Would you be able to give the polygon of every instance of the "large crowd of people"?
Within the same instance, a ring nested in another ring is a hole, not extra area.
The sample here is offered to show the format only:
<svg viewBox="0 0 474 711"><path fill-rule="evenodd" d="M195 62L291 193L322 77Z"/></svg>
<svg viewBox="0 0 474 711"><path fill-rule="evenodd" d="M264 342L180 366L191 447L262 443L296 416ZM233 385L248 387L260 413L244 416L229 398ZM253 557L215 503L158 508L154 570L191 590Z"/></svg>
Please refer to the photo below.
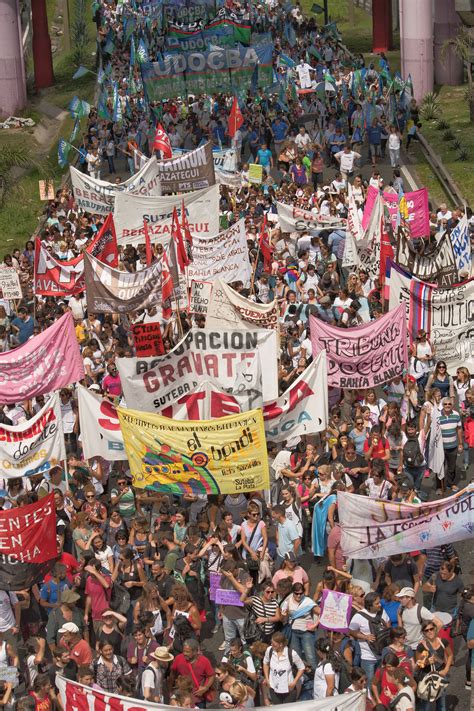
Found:
<svg viewBox="0 0 474 711"><path fill-rule="evenodd" d="M174 495L134 488L127 461L83 458L76 385L59 390L67 461L31 478L12 478L2 471L0 512L31 503L53 492L57 519L57 560L45 579L27 590L0 590L0 669L18 667L17 681L0 681L0 708L45 710L64 707L56 690L56 674L108 693L187 708L247 708L330 697L365 689L367 710L444 711L455 655L466 657L465 689L471 687L471 651L474 645L474 587L462 574L463 561L450 543L371 560L347 559L342 548L336 493L345 491L376 499L413 504L456 493L468 483L473 444L474 386L467 366L451 373L422 329L411 347L406 372L376 389L329 388L329 421L323 433L268 443L271 490L221 495ZM369 185L399 195L403 190L401 149L417 139L419 108L406 82L396 86L385 56L370 64L348 51L333 26L322 27L304 15L298 3L290 10L281 2L258 4L225 3L274 41L274 72L285 90L271 93L261 89L239 97L244 124L228 136L232 95L176 97L153 105L145 98L138 65L130 65L130 35L122 29L126 10L140 24L141 4L109 0L96 4L100 64L119 85L120 121L115 121L112 90L103 89L109 118L93 107L87 119L77 167L92 177L121 182L136 171L135 149L150 157L157 115L175 149L190 150L206 142L236 151L239 187L220 186L220 219L227 226L244 217L253 282L231 284L239 294L262 304L278 301L280 340L278 383L282 394L312 362L309 315L344 330L377 320L388 310L383 285L366 267L343 268L350 186L361 217ZM125 404L115 359L134 356L133 323L161 322L165 351L170 351L190 328L205 328L205 319L182 310L168 318L161 304L123 317L89 312L85 292L71 297L39 296L34 289L34 240L2 258L19 275L24 297L17 301L0 300L0 350L3 354L24 344L70 311L86 374L82 384L112 404ZM103 218L78 211L72 190L66 184L47 205L39 235L43 247L59 262L79 256L99 231ZM326 589L352 595L351 623L345 632L320 628L321 600ZM465 209L430 205L430 233L410 245L419 254L430 255L443 231L455 229ZM276 201L343 225L288 235L279 228ZM2 424L17 426L34 416L49 398L40 396L0 407ZM147 267L146 243L136 246L119 245L119 268L133 273ZM445 459L444 477L430 463L427 443L433 417L439 418ZM163 52L165 29L153 19L142 27L150 59ZM210 597L212 575L220 575L220 588L239 593L239 604L216 604ZM266 270L257 238L267 217L273 254ZM442 681L435 701L423 695L423 680L435 670ZM264 178L260 186L249 182L249 162L263 165ZM153 244L153 260L161 259L163 250ZM468 209L472 245L474 222Z"/></svg>

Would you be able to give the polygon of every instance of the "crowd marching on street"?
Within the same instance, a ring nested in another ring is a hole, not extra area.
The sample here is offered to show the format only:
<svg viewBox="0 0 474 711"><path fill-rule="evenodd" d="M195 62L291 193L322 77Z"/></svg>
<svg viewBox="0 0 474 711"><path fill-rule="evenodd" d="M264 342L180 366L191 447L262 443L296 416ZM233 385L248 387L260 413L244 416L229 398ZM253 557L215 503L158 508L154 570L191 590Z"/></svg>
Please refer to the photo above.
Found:
<svg viewBox="0 0 474 711"><path fill-rule="evenodd" d="M77 122L70 140L59 142L59 160L71 177L47 204L39 233L3 258L0 312L0 707L20 711L99 708L152 708L153 702L185 708L237 709L297 702L313 709L364 711L450 711L455 666L464 674L457 708L467 708L474 643L474 583L463 541L472 537L472 459L474 416L471 261L474 221L470 207L432 204L426 188L411 191L402 165L423 126L410 79L392 71L383 53L370 63L348 51L333 22L324 26L284 0L168 3L132 0L96 0L98 107L76 99L70 109Z"/></svg>

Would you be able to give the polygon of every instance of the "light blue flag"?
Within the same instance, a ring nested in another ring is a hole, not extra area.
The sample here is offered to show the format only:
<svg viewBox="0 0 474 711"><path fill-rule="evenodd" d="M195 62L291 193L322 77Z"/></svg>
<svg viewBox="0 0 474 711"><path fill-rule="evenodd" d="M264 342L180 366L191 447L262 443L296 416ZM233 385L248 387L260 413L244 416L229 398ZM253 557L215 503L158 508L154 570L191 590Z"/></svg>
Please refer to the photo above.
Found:
<svg viewBox="0 0 474 711"><path fill-rule="evenodd" d="M61 138L58 144L58 163L62 168L66 168L68 164L68 155L71 148L71 144L65 140L66 139Z"/></svg>
<svg viewBox="0 0 474 711"><path fill-rule="evenodd" d="M139 65L140 64L149 63L149 57L147 48L145 42L142 37L139 42L136 54Z"/></svg>
<svg viewBox="0 0 474 711"><path fill-rule="evenodd" d="M89 69L81 65L76 71L73 75L72 78L74 80L82 77L89 73L91 73Z"/></svg>

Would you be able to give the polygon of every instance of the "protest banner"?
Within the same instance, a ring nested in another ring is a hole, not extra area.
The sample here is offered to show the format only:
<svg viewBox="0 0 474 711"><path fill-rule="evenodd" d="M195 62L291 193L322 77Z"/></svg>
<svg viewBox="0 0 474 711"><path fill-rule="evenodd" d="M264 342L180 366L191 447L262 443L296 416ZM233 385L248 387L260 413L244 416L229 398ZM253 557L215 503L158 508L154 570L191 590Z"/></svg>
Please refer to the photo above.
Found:
<svg viewBox="0 0 474 711"><path fill-rule="evenodd" d="M166 195L179 192L187 192L210 187L215 184L215 176L212 150L212 146L210 141L194 150L175 156L168 160L158 161L158 172L162 195Z"/></svg>
<svg viewBox="0 0 474 711"><path fill-rule="evenodd" d="M264 400L270 401L278 398L277 369L277 337L275 331L259 329L240 331L214 331L207 329L192 329L184 337L168 354L154 358L118 358L117 363L123 389L124 396L128 406L148 412L159 412L190 392L200 383L210 378L214 380L225 390L233 388L237 377L240 362L246 373L252 370L252 364L255 358L260 357L260 363L265 363L265 368L262 372L262 388Z"/></svg>
<svg viewBox="0 0 474 711"><path fill-rule="evenodd" d="M146 220L151 241L155 242L158 237L170 237L172 226L173 212L176 207L180 221L183 200L192 236L208 238L217 234L219 230L219 189L217 185L205 189L174 196L150 197L124 193L115 201L114 216L117 237L119 245L137 245L145 242L143 225Z"/></svg>
<svg viewBox="0 0 474 711"><path fill-rule="evenodd" d="M39 192L39 196L41 201L51 200L55 200L55 196L54 183L49 180L39 180L38 182Z"/></svg>
<svg viewBox="0 0 474 711"><path fill-rule="evenodd" d="M7 404L14 403L54 391L84 378L84 367L76 337L72 315L69 311L43 331L12 351L0 353L0 402Z"/></svg>
<svg viewBox="0 0 474 711"><path fill-rule="evenodd" d="M241 599L241 594L236 590L230 590L219 588L217 588L215 592L215 604L231 605L241 607L245 606Z"/></svg>
<svg viewBox="0 0 474 711"><path fill-rule="evenodd" d="M161 280L162 264L158 261L143 270L134 273L118 270L101 263L91 255L84 253L84 271L87 290L87 299L88 309L94 313L127 313L147 308L161 301Z"/></svg>
<svg viewBox="0 0 474 711"><path fill-rule="evenodd" d="M399 229L397 235L397 243L395 251L394 260L398 265L420 280L435 283L440 287L447 287L458 283L459 277L452 243L449 234L443 235L437 245L435 250L422 255L414 251L410 245L405 230Z"/></svg>
<svg viewBox="0 0 474 711"><path fill-rule="evenodd" d="M458 367L465 366L470 370L474 369L474 332L471 327L472 319L472 306L474 302L474 279L445 289L441 289L416 279L402 270L391 261L388 281L390 289L390 309L396 304L405 303L407 307L408 330L411 342L415 339L419 330L424 329L436 351L436 359L445 361L450 372L454 372Z"/></svg>
<svg viewBox="0 0 474 711"><path fill-rule="evenodd" d="M151 323L139 323L132 325L132 333L137 357L144 357L160 355L165 353L163 342L160 323L149 322Z"/></svg>
<svg viewBox="0 0 474 711"><path fill-rule="evenodd" d="M209 575L209 580L210 584L209 589L209 599L215 602L216 592L219 586L222 576L220 573L216 573L210 572Z"/></svg>
<svg viewBox="0 0 474 711"><path fill-rule="evenodd" d="M460 275L463 274L471 275L472 263L471 247L469 226L466 214L465 214L454 229L451 230L450 237L452 244L456 261L457 268Z"/></svg>
<svg viewBox="0 0 474 711"><path fill-rule="evenodd" d="M114 200L116 195L129 193L145 196L161 196L161 189L156 158L152 156L141 170L122 183L113 183L93 178L77 170L74 166L70 166L71 180L75 200L79 209L94 214L106 215L114 210Z"/></svg>
<svg viewBox="0 0 474 711"><path fill-rule="evenodd" d="M474 487L471 483L467 488L447 498L421 504L407 504L370 498L345 492L338 492L338 513L342 531L341 546L345 556L357 559L385 558L391 555L437 546L441 540L445 544L472 538L474 527Z"/></svg>
<svg viewBox="0 0 474 711"><path fill-rule="evenodd" d="M79 418L81 434L81 441L85 458L89 459L93 457L100 456L109 461L115 461L126 460L123 438L115 406L112 402L99 396L82 386L78 384L78 398Z"/></svg>
<svg viewBox="0 0 474 711"><path fill-rule="evenodd" d="M192 280L189 292L189 303L188 310L190 314L199 315L206 315L213 288L213 284L211 282Z"/></svg>
<svg viewBox="0 0 474 711"><path fill-rule="evenodd" d="M351 183L347 182L348 192L348 210L347 227L354 240L361 241L364 237L364 231L362 227L361 220L359 213L359 208L355 200Z"/></svg>
<svg viewBox="0 0 474 711"><path fill-rule="evenodd" d="M157 415L118 407L117 409L134 486L138 488L178 495L191 494L231 494L269 488L269 472L262 409L212 420L194 421L178 421Z"/></svg>
<svg viewBox="0 0 474 711"><path fill-rule="evenodd" d="M103 711L107 709L115 711L167 711L168 707L164 705L141 700L137 703L136 699L118 695L87 687L56 674L56 683L64 709L71 711ZM298 702L298 711L366 711L366 692L360 691L322 699ZM256 707L255 711L265 711L266 707ZM178 711L185 711L178 707ZM283 707L283 711L287 711L287 708Z"/></svg>
<svg viewBox="0 0 474 711"><path fill-rule="evenodd" d="M258 87L272 84L272 75L269 76L268 68L272 61L273 44L269 42L249 47L240 46L229 48L214 47L210 50L198 51L184 51L174 54L166 54L158 61L141 64L142 81L147 98L149 102L175 97L184 97L193 94L232 92L233 87L250 88L253 75L256 70Z"/></svg>
<svg viewBox="0 0 474 711"><path fill-rule="evenodd" d="M30 419L13 426L0 423L0 466L3 477L7 479L21 477L33 476L39 473L46 473L54 466L60 464L66 457L59 399L58 394L54 393L45 405Z"/></svg>
<svg viewBox="0 0 474 711"><path fill-rule="evenodd" d="M278 305L276 300L268 304L259 304L242 296L218 278L214 285L207 312L206 328L217 329L221 328L228 329L265 328L279 330L279 314Z"/></svg>
<svg viewBox="0 0 474 711"><path fill-rule="evenodd" d="M250 163L248 171L248 182L255 184L261 184L263 180L263 166L255 163Z"/></svg>
<svg viewBox="0 0 474 711"><path fill-rule="evenodd" d="M374 387L403 374L408 358L406 316L405 303L399 306L375 321L354 328L342 329L328 324L310 315L311 338L313 357L326 349L328 368L328 384L333 387L360 389Z"/></svg>
<svg viewBox="0 0 474 711"><path fill-rule="evenodd" d="M15 268L6 266L4 267L0 267L0 298L8 300L22 299L22 291L19 276Z"/></svg>
<svg viewBox="0 0 474 711"><path fill-rule="evenodd" d="M308 232L320 230L325 227L329 228L346 228L347 224L347 220L339 218L321 216L295 206L277 202L277 210L280 226L282 232Z"/></svg>
<svg viewBox="0 0 474 711"><path fill-rule="evenodd" d="M411 238L428 236L430 232L428 196L428 192L427 188L423 188L412 192L406 192L403 197L405 198L407 210L407 220L409 224ZM385 204L389 211L394 232L397 230L397 224L399 220L399 194L390 192L383 192L382 196ZM362 221L362 227L364 231L367 228L375 201L380 193L374 186L369 186L366 199Z"/></svg>
<svg viewBox="0 0 474 711"><path fill-rule="evenodd" d="M238 167L236 158L236 154L235 150L231 148L232 149L224 149L220 150L216 149L213 149L213 160L215 169L222 171L227 172L233 173L237 171Z"/></svg>
<svg viewBox="0 0 474 711"><path fill-rule="evenodd" d="M79 294L85 290L84 265L83 253L71 260L57 260L42 245L40 240L37 236L35 242L34 267L34 289L36 295L51 296L71 296ZM118 266L118 255L115 232L113 221L113 216L109 214L97 235L85 251L100 261L111 266Z"/></svg>
<svg viewBox="0 0 474 711"><path fill-rule="evenodd" d="M384 211L382 198L378 196L375 201L374 205L367 228L364 234L364 239L355 242L358 260L358 266L366 271L370 279L374 280L380 278L381 261L382 239L384 220Z"/></svg>
<svg viewBox="0 0 474 711"><path fill-rule="evenodd" d="M219 168L215 168L216 183L220 185L225 185L232 188L237 189L242 186L242 178L239 172L230 172L224 171Z"/></svg>
<svg viewBox="0 0 474 711"><path fill-rule="evenodd" d="M352 232L348 230L346 233L346 237L344 245L344 249L342 263L342 267L347 268L351 268L358 267L361 263L358 253L355 240Z"/></svg>
<svg viewBox="0 0 474 711"><path fill-rule="evenodd" d="M348 633L352 607L352 595L347 594L328 589L322 590L322 597L320 607L320 614L319 627L325 629L335 632Z"/></svg>
<svg viewBox="0 0 474 711"><path fill-rule="evenodd" d="M45 575L51 568L57 557L56 528L56 514L54 504L54 494L51 493L37 502L0 511L0 590L13 591L28 589L33 585L43 580Z"/></svg>
<svg viewBox="0 0 474 711"><path fill-rule="evenodd" d="M188 280L207 281L214 282L218 277L228 282L241 281L245 284L249 284L251 270L248 253L247 238L244 219L243 218L224 231L209 237L197 235L193 235L193 245L192 250L193 260L187 267Z"/></svg>
<svg viewBox="0 0 474 711"><path fill-rule="evenodd" d="M36 295L53 296L71 296L76 295L85 290L84 273L84 260L82 254L70 260L59 260L54 258L42 245L38 236L35 241L34 268L34 289Z"/></svg>
<svg viewBox="0 0 474 711"><path fill-rule="evenodd" d="M296 379L282 395L273 402L266 402L264 406L264 415L265 429L267 440L274 442L280 442L293 437L311 434L324 430L327 426L328 416L328 398L326 352L322 351L314 359L301 375Z"/></svg>

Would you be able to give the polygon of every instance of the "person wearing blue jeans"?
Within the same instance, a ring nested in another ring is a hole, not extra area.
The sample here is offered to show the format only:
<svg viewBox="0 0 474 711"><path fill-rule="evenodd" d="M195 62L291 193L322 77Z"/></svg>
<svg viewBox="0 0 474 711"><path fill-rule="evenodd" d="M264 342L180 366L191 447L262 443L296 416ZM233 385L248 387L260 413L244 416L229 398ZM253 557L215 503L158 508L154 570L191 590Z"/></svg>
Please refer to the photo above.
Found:
<svg viewBox="0 0 474 711"><path fill-rule="evenodd" d="M315 632L318 622L317 614L319 609L317 603L309 597L305 595L303 586L301 582L295 582L292 587L292 593L285 599L281 605L281 614L284 622L286 623L283 631L290 640L290 647L314 670L317 664L317 658L315 648Z"/></svg>
<svg viewBox="0 0 474 711"><path fill-rule="evenodd" d="M371 645L376 639L370 628L370 621L381 617L385 623L386 627L390 627L390 620L388 615L382 608L379 594L375 592L370 592L365 597L364 608L354 615L350 623L350 633L353 638L359 640L361 651L361 663L360 665L367 675L367 686L370 688L375 672L376 667L379 661L379 657L375 654Z"/></svg>

